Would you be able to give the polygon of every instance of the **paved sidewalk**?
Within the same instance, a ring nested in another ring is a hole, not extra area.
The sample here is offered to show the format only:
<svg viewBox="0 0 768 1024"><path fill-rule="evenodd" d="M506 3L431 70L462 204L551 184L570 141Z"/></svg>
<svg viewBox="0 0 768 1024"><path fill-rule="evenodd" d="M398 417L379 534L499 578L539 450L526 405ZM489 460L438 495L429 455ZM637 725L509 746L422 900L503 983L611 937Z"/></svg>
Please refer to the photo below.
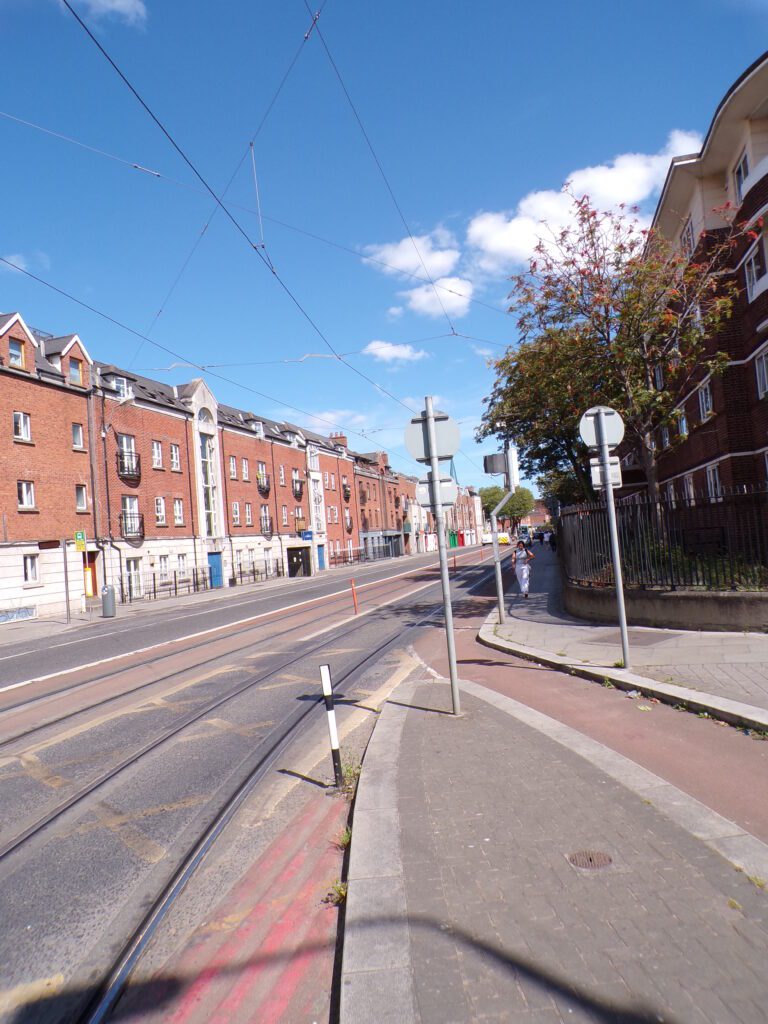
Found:
<svg viewBox="0 0 768 1024"><path fill-rule="evenodd" d="M768 722L768 634L691 631L630 627L629 633L632 674L674 686L753 706L763 711ZM555 556L545 547L534 544L530 599L525 600L519 595L517 585L510 585L507 573L507 620L500 627L495 611L482 631L480 641L499 640L501 649L525 655L539 653L551 664L562 666L584 666L601 669L600 674L619 680L626 674L615 669L621 658L621 645L618 627L593 623L574 618L564 611L561 596L561 577Z"/></svg>
<svg viewBox="0 0 768 1024"><path fill-rule="evenodd" d="M765 1019L768 1005L768 893L747 875L768 877L768 847L653 774L551 718L477 684L462 683L463 716L457 719L444 711L451 705L447 684L422 678L402 685L385 706L367 750L354 813L342 972L341 1024L441 1024L489 1021L535 1024L652 1024L752 1024ZM568 855L589 851L595 864L606 853L612 862L601 868L572 866Z"/></svg>

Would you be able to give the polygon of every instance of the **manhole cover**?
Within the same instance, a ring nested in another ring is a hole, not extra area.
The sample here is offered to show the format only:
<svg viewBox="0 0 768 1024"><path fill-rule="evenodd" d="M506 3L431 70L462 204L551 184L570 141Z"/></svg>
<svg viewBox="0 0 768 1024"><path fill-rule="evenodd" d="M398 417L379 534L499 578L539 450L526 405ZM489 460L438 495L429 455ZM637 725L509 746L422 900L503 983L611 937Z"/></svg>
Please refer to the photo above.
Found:
<svg viewBox="0 0 768 1024"><path fill-rule="evenodd" d="M581 850L568 855L568 861L575 867L583 869L597 869L609 866L612 862L612 857L605 852L588 850Z"/></svg>

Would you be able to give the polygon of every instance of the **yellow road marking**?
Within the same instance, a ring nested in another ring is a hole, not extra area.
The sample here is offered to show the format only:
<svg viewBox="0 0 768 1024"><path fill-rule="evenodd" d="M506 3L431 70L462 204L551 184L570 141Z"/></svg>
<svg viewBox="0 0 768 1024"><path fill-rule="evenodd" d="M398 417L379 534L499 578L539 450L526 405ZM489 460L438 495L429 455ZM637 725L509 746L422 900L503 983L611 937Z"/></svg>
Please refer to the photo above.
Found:
<svg viewBox="0 0 768 1024"><path fill-rule="evenodd" d="M0 990L0 1013L4 1014L20 1007L53 995L59 991L64 983L64 975L60 973L47 978L43 978L17 985L10 989Z"/></svg>
<svg viewBox="0 0 768 1024"><path fill-rule="evenodd" d="M57 834L58 839L68 838L75 835L85 835L102 827L106 826L113 830L128 825L134 825L140 821L177 810L197 806L207 801L208 797L203 794L199 794L181 799L177 801L126 813L118 813L102 802L97 807L104 809L109 817L108 821L97 814L97 820L83 822L71 829Z"/></svg>
<svg viewBox="0 0 768 1024"><path fill-rule="evenodd" d="M290 685L293 686L300 681L310 686L311 681L305 677L288 674L281 676L281 680L278 682L260 686L259 689L265 691Z"/></svg>
<svg viewBox="0 0 768 1024"><path fill-rule="evenodd" d="M59 775L50 768L42 763L34 754L26 753L19 758L23 774L35 780L52 789L58 789L68 784L68 780Z"/></svg>
<svg viewBox="0 0 768 1024"><path fill-rule="evenodd" d="M123 814L119 814L104 804L98 804L94 811L99 823L112 832L121 843L142 860L151 864L158 863L166 854L165 848L146 835Z"/></svg>
<svg viewBox="0 0 768 1024"><path fill-rule="evenodd" d="M262 729L270 727L276 724L272 720L246 725L237 725L215 717L196 724L202 729L208 726L222 734L234 734L249 738L255 735ZM194 740L210 738L211 733L207 731L202 731L178 737L177 742L186 742Z"/></svg>
<svg viewBox="0 0 768 1024"><path fill-rule="evenodd" d="M360 649L358 648L347 648L338 647L326 649L325 654L328 655L337 655L354 653L358 653Z"/></svg>

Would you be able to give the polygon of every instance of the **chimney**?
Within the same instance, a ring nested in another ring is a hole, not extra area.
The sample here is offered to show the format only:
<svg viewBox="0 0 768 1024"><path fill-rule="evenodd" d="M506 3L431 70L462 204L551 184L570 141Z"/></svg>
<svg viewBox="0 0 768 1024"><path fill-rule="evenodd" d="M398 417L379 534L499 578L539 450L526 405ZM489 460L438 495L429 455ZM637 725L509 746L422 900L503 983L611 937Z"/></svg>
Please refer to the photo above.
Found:
<svg viewBox="0 0 768 1024"><path fill-rule="evenodd" d="M332 432L330 435L331 439L338 445L346 449L348 446L348 440L346 436L340 432Z"/></svg>

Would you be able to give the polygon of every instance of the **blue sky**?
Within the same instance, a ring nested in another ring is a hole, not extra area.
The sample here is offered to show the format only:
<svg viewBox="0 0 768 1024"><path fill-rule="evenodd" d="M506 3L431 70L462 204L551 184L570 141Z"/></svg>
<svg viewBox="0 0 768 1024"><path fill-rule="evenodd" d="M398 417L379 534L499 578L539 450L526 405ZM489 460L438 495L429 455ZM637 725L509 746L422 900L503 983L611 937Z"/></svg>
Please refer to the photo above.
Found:
<svg viewBox="0 0 768 1024"><path fill-rule="evenodd" d="M760 53L768 24L768 0L646 0L640 19L630 5L591 0L525 6L492 0L395 0L379 5L327 0L318 23L419 247L418 257L315 31L301 46L311 21L302 0L72 0L78 11L216 191L223 192L298 48L300 55L254 144L266 251L282 278L337 352L406 406L418 408L427 392L461 422L463 439L456 465L460 483L488 484L479 467L493 441L477 447L472 436L493 378L486 361L514 339L514 324L504 312L508 276L526 256L540 220L563 217L559 188L567 178L605 204L624 199L651 210L671 155L695 148L725 90ZM2 116L0 254L191 360L232 380L209 379L220 401L323 429L345 428L358 451L386 447L398 469L416 470L402 455L402 429L409 411L335 359L302 355L331 353L253 250L219 211L188 258L214 208L210 197L58 0L0 0L4 56L1 111L107 153L100 155ZM18 273L0 269L0 310L20 310L30 324L53 333L78 332L93 356L175 383L202 375L190 366L161 371L177 360ZM249 156L226 193L234 214L255 241L261 237ZM439 290L426 282L421 259Z"/></svg>

